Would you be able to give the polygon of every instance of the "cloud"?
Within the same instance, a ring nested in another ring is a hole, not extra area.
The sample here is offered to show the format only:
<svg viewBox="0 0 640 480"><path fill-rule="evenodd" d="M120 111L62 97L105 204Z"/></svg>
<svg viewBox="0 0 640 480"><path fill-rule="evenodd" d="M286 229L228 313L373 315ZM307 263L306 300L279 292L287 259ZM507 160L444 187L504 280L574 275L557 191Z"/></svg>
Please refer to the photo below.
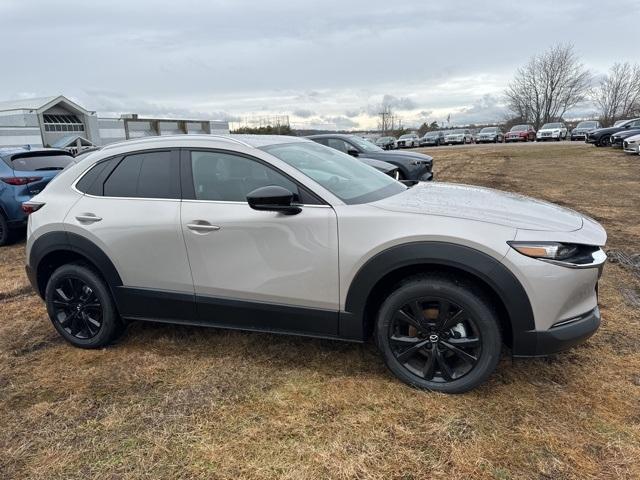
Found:
<svg viewBox="0 0 640 480"><path fill-rule="evenodd" d="M346 125L348 119L362 127L373 127L381 105L391 106L406 123L424 119L423 111L440 121L451 111L453 118L488 121L498 114L501 94L516 68L532 55L554 43L573 42L582 60L594 73L605 72L615 60L637 61L636 29L640 11L638 0L619 0L615 9L602 8L601 0L540 0L523 18L497 0L437 2L410 0L390 4L381 0L309 0L305 2L240 0L209 2L190 0L163 4L161 9L151 0L108 0L52 2L48 0L1 0L0 50L4 64L11 65L0 77L0 100L14 98L27 91L36 96L65 94L100 114L131 112L156 116L231 118L261 114L270 115L307 111L315 114L296 118L314 121L325 117L338 119L335 124ZM82 66L62 75L60 59L82 59ZM53 40L64 43L63 55L42 55ZM501 48L513 44L513 39L532 39L524 58L521 48ZM501 50L499 55L480 55L485 46ZM38 58L37 75L24 75L33 71L33 58ZM497 102L486 101L485 95L491 95Z"/></svg>
<svg viewBox="0 0 640 480"><path fill-rule="evenodd" d="M308 109L297 109L292 112L292 114L298 117L303 118L309 118L317 114L313 111Z"/></svg>
<svg viewBox="0 0 640 480"><path fill-rule="evenodd" d="M417 108L418 104L412 99L407 97L403 97L399 98L392 95L385 94L382 101L382 106L387 106L393 108L397 110L412 110Z"/></svg>
<svg viewBox="0 0 640 480"><path fill-rule="evenodd" d="M343 130L354 129L359 127L359 123L348 118L344 116L322 116L323 121L330 124L334 124L337 130Z"/></svg>

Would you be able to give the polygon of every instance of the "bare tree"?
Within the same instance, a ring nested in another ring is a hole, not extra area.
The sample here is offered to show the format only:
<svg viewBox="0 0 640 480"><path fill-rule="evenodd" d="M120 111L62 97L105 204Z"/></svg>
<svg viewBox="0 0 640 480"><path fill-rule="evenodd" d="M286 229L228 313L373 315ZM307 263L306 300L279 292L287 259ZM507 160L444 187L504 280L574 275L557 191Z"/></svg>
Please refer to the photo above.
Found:
<svg viewBox="0 0 640 480"><path fill-rule="evenodd" d="M395 115L391 106L382 104L380 107L380 111L378 114L378 129L382 134L384 136L393 133L396 128L401 124L401 120Z"/></svg>
<svg viewBox="0 0 640 480"><path fill-rule="evenodd" d="M611 68L608 74L602 78L599 84L591 91L591 95L593 102L597 105L601 122L605 125L611 125L617 120L632 117L636 115L640 115L640 65L634 64L626 63L615 63Z"/></svg>
<svg viewBox="0 0 640 480"><path fill-rule="evenodd" d="M540 55L532 57L526 65L519 68L505 93L508 107L515 117L521 118L539 128L542 124L561 119L567 111L579 104L587 98L592 78L590 72L586 70L576 55L572 45L556 45Z"/></svg>

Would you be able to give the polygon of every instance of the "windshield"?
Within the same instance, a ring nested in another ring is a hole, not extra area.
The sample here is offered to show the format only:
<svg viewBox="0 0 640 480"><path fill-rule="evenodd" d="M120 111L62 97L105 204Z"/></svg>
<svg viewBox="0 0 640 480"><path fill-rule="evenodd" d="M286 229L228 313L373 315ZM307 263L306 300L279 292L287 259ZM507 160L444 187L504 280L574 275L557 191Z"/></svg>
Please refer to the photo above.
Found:
<svg viewBox="0 0 640 480"><path fill-rule="evenodd" d="M597 126L597 122L593 121L583 121L578 124L576 128L594 128Z"/></svg>
<svg viewBox="0 0 640 480"><path fill-rule="evenodd" d="M400 139L404 139L413 138L414 136L414 134L405 134L400 137Z"/></svg>
<svg viewBox="0 0 640 480"><path fill-rule="evenodd" d="M439 136L439 133L441 133L437 131L433 131L431 132L427 132L425 135L425 137L434 137Z"/></svg>
<svg viewBox="0 0 640 480"><path fill-rule="evenodd" d="M263 150L292 166L322 186L347 204L358 204L376 201L404 191L407 187L381 172L348 155L328 147L309 142L297 142L295 143L279 144L262 147Z"/></svg>
<svg viewBox="0 0 640 480"><path fill-rule="evenodd" d="M526 125L515 125L517 126L513 126L510 130L511 132L526 131L528 130L528 126Z"/></svg>
<svg viewBox="0 0 640 480"><path fill-rule="evenodd" d="M371 142L356 136L354 136L349 138L349 140L358 146L362 150L366 152L380 152L385 151L379 147Z"/></svg>
<svg viewBox="0 0 640 480"><path fill-rule="evenodd" d="M462 129L455 129L451 131L450 130L449 134L463 134L464 132L464 130Z"/></svg>
<svg viewBox="0 0 640 480"><path fill-rule="evenodd" d="M560 123L547 123L542 126L542 129L557 129L562 128L562 124Z"/></svg>
<svg viewBox="0 0 640 480"><path fill-rule="evenodd" d="M390 140L390 137L383 137L379 138L376 142L377 143L382 143L386 142Z"/></svg>
<svg viewBox="0 0 640 480"><path fill-rule="evenodd" d="M485 127L479 132L482 133L493 133L497 132L497 127Z"/></svg>

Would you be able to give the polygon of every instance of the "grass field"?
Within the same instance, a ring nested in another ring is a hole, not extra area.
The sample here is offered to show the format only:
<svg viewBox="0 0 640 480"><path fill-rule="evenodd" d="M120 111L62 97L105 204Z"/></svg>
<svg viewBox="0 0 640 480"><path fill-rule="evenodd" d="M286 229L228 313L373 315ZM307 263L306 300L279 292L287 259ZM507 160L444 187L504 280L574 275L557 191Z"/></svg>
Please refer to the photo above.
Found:
<svg viewBox="0 0 640 480"><path fill-rule="evenodd" d="M551 479L640 478L640 310L633 303L633 292L640 292L640 278L619 264L607 264L599 291L604 325L585 345L546 359L513 361L506 353L488 384L466 395L452 396L421 392L399 383L386 371L374 346L270 335L134 323L120 344L102 351L85 351L67 346L50 325L40 298L29 292L23 272L23 243L0 249L0 478L151 478L155 479L198 478L332 478L411 479L442 478ZM520 192L582 211L600 221L609 233L609 248L640 253L640 158L565 141L560 144L475 146L428 149L435 159L437 180L467 183Z"/></svg>

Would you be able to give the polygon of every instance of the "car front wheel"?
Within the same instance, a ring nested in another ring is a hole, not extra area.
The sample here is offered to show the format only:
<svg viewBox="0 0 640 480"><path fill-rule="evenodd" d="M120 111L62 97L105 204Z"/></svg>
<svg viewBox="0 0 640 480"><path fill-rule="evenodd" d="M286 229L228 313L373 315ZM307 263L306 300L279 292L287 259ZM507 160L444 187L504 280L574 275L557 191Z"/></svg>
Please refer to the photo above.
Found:
<svg viewBox="0 0 640 480"><path fill-rule="evenodd" d="M499 360L501 348L501 338L496 311L478 288L447 276L432 275L415 277L404 282L385 300L379 312L376 324L376 340L388 368L403 382L418 388L447 393L462 393L470 390L485 382L494 370Z"/></svg>
<svg viewBox="0 0 640 480"><path fill-rule="evenodd" d="M54 326L63 338L76 347L91 349L107 346L121 335L125 327L119 316L107 286L97 273L83 264L75 263L61 266L51 275L46 287L45 298L48 314Z"/></svg>

